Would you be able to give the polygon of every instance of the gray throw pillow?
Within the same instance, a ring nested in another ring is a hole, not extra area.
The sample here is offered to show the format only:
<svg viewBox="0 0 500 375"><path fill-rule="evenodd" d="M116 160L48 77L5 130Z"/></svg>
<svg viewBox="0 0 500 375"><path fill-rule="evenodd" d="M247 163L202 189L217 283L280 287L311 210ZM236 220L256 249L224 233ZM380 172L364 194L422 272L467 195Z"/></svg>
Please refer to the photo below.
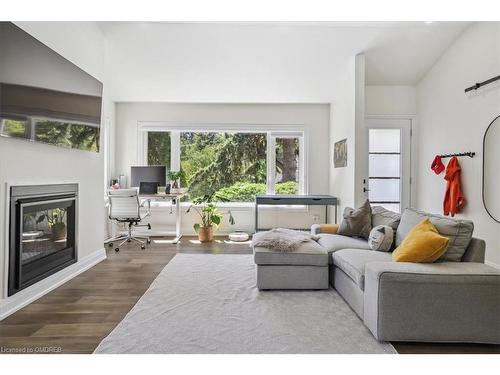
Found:
<svg viewBox="0 0 500 375"><path fill-rule="evenodd" d="M391 211L381 206L372 206L372 226L375 227L381 225L386 225L391 227L395 232L399 225L401 218L401 214L396 212Z"/></svg>
<svg viewBox="0 0 500 375"><path fill-rule="evenodd" d="M364 204L360 208L356 209L346 207L343 214L343 219L338 230L337 234L353 237L360 237L368 239L370 232L372 228L372 213L370 204L367 199Z"/></svg>
<svg viewBox="0 0 500 375"><path fill-rule="evenodd" d="M370 232L368 242L370 249L374 250L379 251L387 252L391 250L394 237L394 231L390 226L386 225L379 225L374 227Z"/></svg>

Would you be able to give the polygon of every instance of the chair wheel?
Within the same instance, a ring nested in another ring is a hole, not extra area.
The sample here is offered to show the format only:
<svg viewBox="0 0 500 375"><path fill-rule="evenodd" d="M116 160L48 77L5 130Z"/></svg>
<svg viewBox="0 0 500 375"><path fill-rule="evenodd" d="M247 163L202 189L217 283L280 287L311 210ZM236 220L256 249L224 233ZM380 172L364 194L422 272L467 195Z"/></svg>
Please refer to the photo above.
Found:
<svg viewBox="0 0 500 375"><path fill-rule="evenodd" d="M113 243L112 242L107 245L111 248L112 246L113 248Z"/></svg>
<svg viewBox="0 0 500 375"><path fill-rule="evenodd" d="M127 239L127 242L130 243L131 241L131 239Z"/></svg>
<svg viewBox="0 0 500 375"><path fill-rule="evenodd" d="M146 242L148 243L146 244L151 244L151 240L149 239L148 238Z"/></svg>
<svg viewBox="0 0 500 375"><path fill-rule="evenodd" d="M121 250L119 248L115 248L115 252L117 253Z"/></svg>
<svg viewBox="0 0 500 375"><path fill-rule="evenodd" d="M148 223L148 230L151 230L151 225L152 224Z"/></svg>
<svg viewBox="0 0 500 375"><path fill-rule="evenodd" d="M146 246L145 248L145 245L141 245L141 249L144 250L145 250Z"/></svg>

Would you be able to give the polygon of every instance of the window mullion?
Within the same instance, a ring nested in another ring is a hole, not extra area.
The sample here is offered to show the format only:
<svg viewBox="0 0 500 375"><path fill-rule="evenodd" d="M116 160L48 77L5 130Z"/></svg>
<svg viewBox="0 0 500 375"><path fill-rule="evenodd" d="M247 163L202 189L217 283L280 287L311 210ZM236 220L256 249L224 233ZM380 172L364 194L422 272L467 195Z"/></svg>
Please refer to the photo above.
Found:
<svg viewBox="0 0 500 375"><path fill-rule="evenodd" d="M276 159L276 138L270 134L272 133L268 131L267 136L267 194L275 194L275 181Z"/></svg>
<svg viewBox="0 0 500 375"><path fill-rule="evenodd" d="M180 159L181 148L180 143L180 131L171 131L170 133L171 145L171 164L170 169L173 171L179 171L181 166Z"/></svg>
<svg viewBox="0 0 500 375"><path fill-rule="evenodd" d="M145 166L148 165L148 131L141 131L140 134L141 138L139 139L140 145L139 153L138 157L139 159L137 164Z"/></svg>
<svg viewBox="0 0 500 375"><path fill-rule="evenodd" d="M299 194L308 194L308 188L306 185L307 180L306 169L306 160L307 160L305 152L305 143L304 136L300 136L302 137L299 137Z"/></svg>

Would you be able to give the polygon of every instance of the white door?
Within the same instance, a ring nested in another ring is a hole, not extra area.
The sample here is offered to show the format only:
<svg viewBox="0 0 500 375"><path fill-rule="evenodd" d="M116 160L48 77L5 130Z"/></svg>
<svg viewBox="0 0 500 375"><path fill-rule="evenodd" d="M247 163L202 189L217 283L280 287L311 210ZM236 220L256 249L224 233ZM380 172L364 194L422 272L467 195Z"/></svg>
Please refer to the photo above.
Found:
<svg viewBox="0 0 500 375"><path fill-rule="evenodd" d="M410 206L411 182L411 119L367 118L365 123L367 128L368 152L368 175L364 182L364 192L372 205L380 205L392 211L401 212L406 208Z"/></svg>

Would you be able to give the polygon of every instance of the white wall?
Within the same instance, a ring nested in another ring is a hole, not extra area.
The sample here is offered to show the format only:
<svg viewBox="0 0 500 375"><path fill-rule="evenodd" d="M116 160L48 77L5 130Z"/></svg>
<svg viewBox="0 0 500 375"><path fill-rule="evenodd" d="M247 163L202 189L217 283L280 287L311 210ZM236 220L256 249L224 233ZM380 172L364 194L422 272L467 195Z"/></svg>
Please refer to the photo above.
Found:
<svg viewBox="0 0 500 375"><path fill-rule="evenodd" d="M355 106L356 96L355 89L356 63L354 55L346 64L345 69L344 80L341 87L343 91L342 95L337 98L336 102L332 104L330 122L330 169L329 178L330 194L339 198L339 208L337 218L340 224L344 208L348 206L353 207L355 202L355 129ZM334 143L347 138L347 167L335 168L333 163Z"/></svg>
<svg viewBox="0 0 500 375"><path fill-rule="evenodd" d="M481 193L482 161L482 143L484 132L491 120L500 113L500 87L498 83L487 86L475 93L465 94L464 89L475 83L500 74L500 23L474 23L453 43L418 85L418 107L419 123L417 158L417 204L419 208L433 212L442 212L442 203L445 187L443 174L436 176L430 169L430 164L435 154L468 151L475 151L477 156L473 158L460 158L463 188L468 204L458 217L474 220L475 225L475 236L485 239L487 244L486 260L500 265L500 225L488 216L482 204Z"/></svg>
<svg viewBox="0 0 500 375"><path fill-rule="evenodd" d="M7 250L4 217L7 208L5 204L7 195L6 184L35 184L74 181L79 182L79 213L78 252L79 262L69 267L76 271L81 263L98 252L103 255L103 227L101 219L104 215L103 198L103 154L66 149L43 144L36 144L20 140L0 138L0 246L2 250L0 254L0 290L5 291L5 266ZM113 105L109 98L104 75L104 66L102 57L104 52L104 43L102 34L95 24L90 22L75 23L63 22L54 23L44 22L17 22L19 26L92 75L104 82L105 88L104 94L103 117L113 117ZM17 303L24 303L21 297L29 298L30 287L15 295ZM3 314L6 304L12 309L11 297L0 301L0 309Z"/></svg>
<svg viewBox="0 0 500 375"><path fill-rule="evenodd" d="M417 113L417 90L416 86L400 86L396 85L392 86L384 85L367 85L365 88L365 111L366 115L413 115Z"/></svg>
<svg viewBox="0 0 500 375"><path fill-rule="evenodd" d="M329 157L329 126L330 106L326 104L191 104L161 103L118 103L116 107L116 163L115 174L129 175L131 165L138 165L138 153L137 124L141 121L163 121L173 123L215 124L278 124L303 125L307 130L309 141L307 149L309 184L309 194L327 194L329 190L328 173L330 162ZM322 221L324 209L312 208L308 211L287 211L285 215L279 211L267 210L265 215L260 215L262 227L271 227L289 225L293 227L308 228L314 221L313 214L319 214ZM225 233L233 229L253 231L254 223L253 206L232 209L237 223L233 228L226 225L220 228L220 233ZM174 215L170 215L166 213L153 215L152 222L155 230L164 230L174 221ZM183 234L194 234L192 228L196 215L183 215Z"/></svg>
<svg viewBox="0 0 500 375"><path fill-rule="evenodd" d="M336 93L341 93L347 61L366 47L367 42L379 34L381 30L369 28L305 26L253 23L246 24L220 23L207 24L155 23L117 23L107 29L107 58L114 71L110 78L116 101L124 102L141 101L167 102L258 103L332 103Z"/></svg>
<svg viewBox="0 0 500 375"><path fill-rule="evenodd" d="M365 56L362 54L355 56L355 145L355 170L354 195L355 201L354 206L357 207L361 206L367 199L367 195L363 190L365 186L364 180L368 174L368 153L368 139L365 127L365 71L366 69Z"/></svg>

